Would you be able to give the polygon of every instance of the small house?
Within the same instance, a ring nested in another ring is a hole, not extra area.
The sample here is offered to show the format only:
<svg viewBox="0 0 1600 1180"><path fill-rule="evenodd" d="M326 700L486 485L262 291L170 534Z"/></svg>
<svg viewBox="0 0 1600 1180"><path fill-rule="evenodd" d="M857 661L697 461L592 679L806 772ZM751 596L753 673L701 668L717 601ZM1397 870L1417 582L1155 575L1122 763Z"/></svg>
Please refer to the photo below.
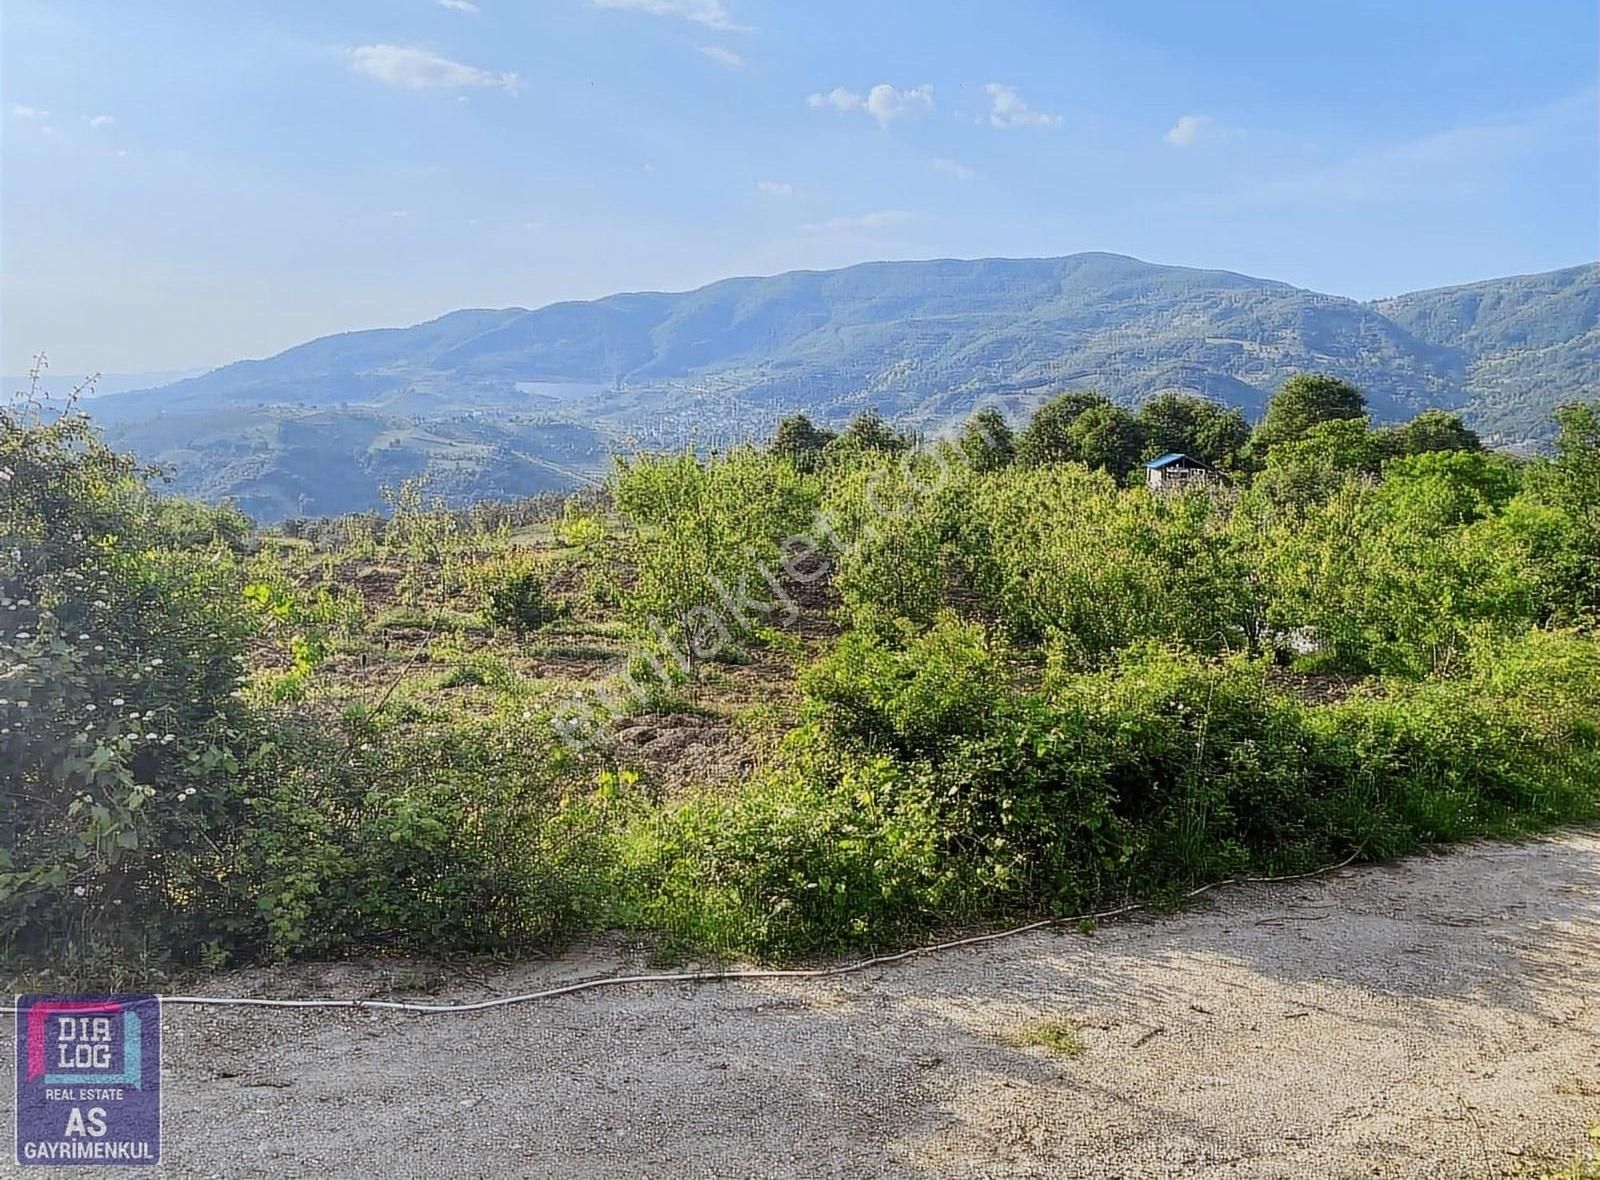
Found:
<svg viewBox="0 0 1600 1180"><path fill-rule="evenodd" d="M1148 487L1153 491L1165 491L1178 490L1198 483L1208 485L1221 483L1223 478L1220 472L1205 462L1182 453L1167 453L1144 463Z"/></svg>

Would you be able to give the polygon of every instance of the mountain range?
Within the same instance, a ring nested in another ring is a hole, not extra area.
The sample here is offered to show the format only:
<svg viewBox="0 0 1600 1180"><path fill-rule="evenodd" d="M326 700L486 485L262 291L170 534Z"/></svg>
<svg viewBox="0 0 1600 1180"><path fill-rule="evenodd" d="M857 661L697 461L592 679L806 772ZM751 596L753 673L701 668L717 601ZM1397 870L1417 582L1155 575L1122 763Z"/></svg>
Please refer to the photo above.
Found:
<svg viewBox="0 0 1600 1180"><path fill-rule="evenodd" d="M1167 389L1197 393L1258 414L1271 390L1297 370L1329 371L1361 386L1378 421L1397 421L1431 405L1460 410L1495 444L1532 446L1549 437L1549 411L1564 401L1595 396L1600 366L1600 263L1362 302L1229 272L1157 265L1114 254L1090 253L1057 258L877 262L838 270L728 279L685 293L636 293L542 307L460 310L412 327L342 333L156 388L98 397L90 408L114 442L168 468L176 490L210 499L230 497L260 519L376 508L382 486L415 476L447 501L526 494L594 479L615 449L717 444L768 434L780 417L798 410L834 424L867 407L930 435L991 404L1019 422L1055 391L1088 386L1130 406Z"/></svg>

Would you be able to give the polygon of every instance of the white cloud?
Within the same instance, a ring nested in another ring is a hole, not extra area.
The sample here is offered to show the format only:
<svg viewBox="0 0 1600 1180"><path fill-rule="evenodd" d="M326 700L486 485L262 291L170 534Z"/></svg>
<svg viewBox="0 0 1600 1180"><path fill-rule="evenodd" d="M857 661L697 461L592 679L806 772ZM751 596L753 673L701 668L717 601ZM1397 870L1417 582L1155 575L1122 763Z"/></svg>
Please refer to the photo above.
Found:
<svg viewBox="0 0 1600 1180"><path fill-rule="evenodd" d="M928 84L901 90L887 83L878 83L864 94L842 87L809 95L806 103L813 109L831 108L840 113L863 112L871 116L884 129L894 120L925 112L933 108L933 89Z"/></svg>
<svg viewBox="0 0 1600 1180"><path fill-rule="evenodd" d="M40 121L49 117L49 112L21 104L13 104L11 111L14 116L20 119L30 121Z"/></svg>
<svg viewBox="0 0 1600 1180"><path fill-rule="evenodd" d="M428 49L382 44L350 48L347 52L352 69L387 84L413 90L482 87L501 88L514 95L521 87L521 80L516 73L494 73L446 58Z"/></svg>
<svg viewBox="0 0 1600 1180"><path fill-rule="evenodd" d="M860 109L864 104L864 97L858 93L839 86L830 92L816 92L807 97L807 105L814 109L830 106L842 112Z"/></svg>
<svg viewBox="0 0 1600 1180"><path fill-rule="evenodd" d="M480 10L477 5L469 0L436 0L437 6L450 10L467 14L476 15Z"/></svg>
<svg viewBox="0 0 1600 1180"><path fill-rule="evenodd" d="M952 159L941 157L936 157L930 162L933 170L942 174L947 175L964 182L973 179L976 175L975 170L970 167Z"/></svg>
<svg viewBox="0 0 1600 1180"><path fill-rule="evenodd" d="M902 210L882 210L851 217L838 217L815 223L806 224L801 227L804 232L814 234L828 234L868 232L892 227L910 221L912 213Z"/></svg>
<svg viewBox="0 0 1600 1180"><path fill-rule="evenodd" d="M1164 136L1166 142L1170 145L1178 147L1189 147L1205 139L1217 138L1225 134L1225 130L1220 128L1212 116L1204 114L1185 114L1180 116Z"/></svg>
<svg viewBox="0 0 1600 1180"><path fill-rule="evenodd" d="M757 180L756 186L759 192L769 196L786 197L792 196L794 192L794 186L787 182L767 179Z"/></svg>
<svg viewBox="0 0 1600 1180"><path fill-rule="evenodd" d="M85 118L91 128L102 128L111 126L116 122L113 116L103 114Z"/></svg>
<svg viewBox="0 0 1600 1180"><path fill-rule="evenodd" d="M994 126L1002 128L1027 127L1050 127L1061 123L1061 116L1033 110L1014 87L996 82L987 83L986 90L991 99L989 122Z"/></svg>
<svg viewBox="0 0 1600 1180"><path fill-rule="evenodd" d="M681 19L719 30L732 30L737 28L721 0L590 0L591 4L599 8L635 11Z"/></svg>
<svg viewBox="0 0 1600 1180"><path fill-rule="evenodd" d="M729 68L738 68L744 64L744 59L737 53L720 46L700 46L699 52L712 61Z"/></svg>

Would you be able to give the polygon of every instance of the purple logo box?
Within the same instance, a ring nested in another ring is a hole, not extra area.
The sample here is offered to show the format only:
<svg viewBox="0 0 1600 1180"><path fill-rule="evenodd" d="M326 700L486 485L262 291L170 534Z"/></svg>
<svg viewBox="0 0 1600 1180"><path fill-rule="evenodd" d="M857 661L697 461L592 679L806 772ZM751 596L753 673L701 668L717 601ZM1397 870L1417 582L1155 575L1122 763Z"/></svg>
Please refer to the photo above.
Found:
<svg viewBox="0 0 1600 1180"><path fill-rule="evenodd" d="M80 994L76 995L25 995L17 997L17 1045L16 1160L19 1165L101 1164L155 1165L160 1159L161 1102L160 1003L158 996L141 994Z"/></svg>

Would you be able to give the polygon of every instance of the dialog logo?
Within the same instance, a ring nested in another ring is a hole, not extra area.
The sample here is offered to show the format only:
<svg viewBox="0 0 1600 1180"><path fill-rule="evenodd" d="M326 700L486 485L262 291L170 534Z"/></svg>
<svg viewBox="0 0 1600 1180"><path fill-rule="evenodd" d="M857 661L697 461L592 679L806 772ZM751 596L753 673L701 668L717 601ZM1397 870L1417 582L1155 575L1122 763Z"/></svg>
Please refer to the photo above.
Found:
<svg viewBox="0 0 1600 1180"><path fill-rule="evenodd" d="M108 995L25 995L17 997L17 1044L16 1160L19 1165L97 1164L153 1165L159 1162L161 1119L160 1001L155 995L116 994Z"/></svg>

